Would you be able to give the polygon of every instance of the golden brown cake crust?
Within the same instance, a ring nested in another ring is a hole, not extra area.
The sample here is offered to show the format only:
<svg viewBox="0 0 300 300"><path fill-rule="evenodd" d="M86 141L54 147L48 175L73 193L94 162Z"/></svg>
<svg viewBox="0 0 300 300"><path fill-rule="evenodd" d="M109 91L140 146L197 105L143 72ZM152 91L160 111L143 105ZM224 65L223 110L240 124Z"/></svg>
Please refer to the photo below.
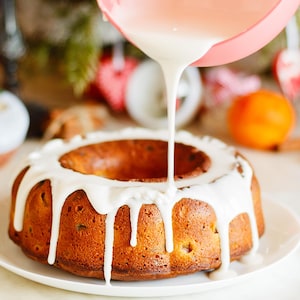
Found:
<svg viewBox="0 0 300 300"><path fill-rule="evenodd" d="M112 271L112 279L131 281L173 277L178 275L219 268L221 263L220 252L220 240L216 225L216 216L212 207L199 199L192 199L184 198L175 204L172 214L174 249L170 254L166 249L164 223L157 207L153 204L144 204L139 212L137 235L137 243L135 247L130 246L131 227L129 207L125 205L119 209L115 219ZM68 196L64 204L60 219L60 228L56 255L55 266L77 275L104 279L103 267L104 261L105 215L97 213L83 190L78 190ZM15 180L12 191L12 202L10 218L9 233L11 239L20 246L26 255L33 259L46 264L49 250L51 231L52 209L52 200L50 180L45 180L35 185L32 189L26 203L23 231L17 232L14 228L13 223L16 195L21 181L28 168L23 170ZM230 222L230 244L231 260L238 259L252 248L252 242L250 224L248 214L240 214ZM263 235L264 223L260 197L259 185L255 176L253 176L252 183L253 202L259 235ZM82 164L80 158L80 150L68 153L59 160L64 167L71 167L82 172L90 172L93 162ZM207 168L209 161L205 155L197 152L196 161L202 172ZM178 146L176 157L182 157L189 158L194 149ZM90 147L90 152L99 151L106 153L106 149L112 149L112 144L106 144L101 147L96 146ZM115 171L126 181L129 175L117 168L111 176L115 176ZM143 141L143 147L158 146L152 141ZM144 181L153 175L137 173ZM195 169L194 165L185 168L183 173ZM123 141L129 148L132 141ZM136 157L134 156L129 164L133 164ZM165 145L159 151L166 152ZM162 180L163 176L159 175L156 179ZM85 162L91 161L85 156ZM88 149L84 149L85 153L89 153Z"/></svg>

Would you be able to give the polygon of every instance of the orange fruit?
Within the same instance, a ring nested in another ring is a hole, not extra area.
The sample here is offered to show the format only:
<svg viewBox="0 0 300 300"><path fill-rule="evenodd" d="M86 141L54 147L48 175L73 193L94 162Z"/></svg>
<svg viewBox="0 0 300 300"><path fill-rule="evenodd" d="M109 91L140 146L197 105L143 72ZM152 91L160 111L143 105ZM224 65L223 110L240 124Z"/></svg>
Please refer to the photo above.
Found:
<svg viewBox="0 0 300 300"><path fill-rule="evenodd" d="M227 118L229 131L235 141L240 144L249 147L259 149L271 149L284 141L294 127L296 117L294 108L287 98L277 92L265 90L260 90L238 97L232 102L229 108Z"/></svg>

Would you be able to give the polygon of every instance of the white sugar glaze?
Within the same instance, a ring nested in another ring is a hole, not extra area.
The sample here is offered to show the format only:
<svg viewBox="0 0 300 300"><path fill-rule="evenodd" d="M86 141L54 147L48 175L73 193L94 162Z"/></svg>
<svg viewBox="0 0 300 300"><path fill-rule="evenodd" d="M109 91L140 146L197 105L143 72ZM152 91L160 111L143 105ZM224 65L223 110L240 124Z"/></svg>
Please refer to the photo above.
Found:
<svg viewBox="0 0 300 300"><path fill-rule="evenodd" d="M93 175L85 175L63 167L59 164L59 158L64 154L82 146L114 140L131 139L148 139L168 141L168 132L163 130L156 131L130 128L117 132L99 132L89 134L86 139L77 137L68 142L57 140L50 141L38 151L30 154L24 163L23 167L30 166L20 184L17 195L14 222L15 229L21 232L23 225L23 218L25 205L28 194L34 185L43 180L50 179L51 183L53 207L52 229L48 261L50 265L55 262L56 246L58 238L61 209L67 197L76 190L85 190L91 204L99 214L107 214L106 223L106 234L104 264L104 273L107 284L110 282L113 251L114 218L119 208L124 205L129 205L131 217L131 246L135 246L137 242L136 234L139 210L143 204L156 204L160 211L164 222L166 234L166 250L170 252L173 248L172 216L172 209L176 202L184 198L189 198L204 201L212 206L216 214L217 220L217 228L220 235L221 245L221 267L213 273L224 274L228 273L230 259L228 235L229 223L237 215L244 212L249 215L252 229L253 247L250 253L255 253L258 247L258 236L253 206L251 190L251 182L253 174L251 167L244 159L236 155L235 150L217 139L205 136L200 138L183 131L177 132L175 138L176 142L193 146L207 154L211 160L211 166L207 172L190 179L175 180L176 190L170 199L167 182L153 183L149 182L121 181L109 179ZM237 169L242 167L242 173Z"/></svg>

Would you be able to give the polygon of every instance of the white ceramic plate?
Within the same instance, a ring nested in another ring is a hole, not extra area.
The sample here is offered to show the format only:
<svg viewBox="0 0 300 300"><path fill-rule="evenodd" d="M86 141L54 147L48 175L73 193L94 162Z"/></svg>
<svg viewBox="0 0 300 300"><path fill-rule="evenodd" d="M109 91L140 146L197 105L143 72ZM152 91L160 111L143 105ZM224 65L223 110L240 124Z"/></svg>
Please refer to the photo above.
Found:
<svg viewBox="0 0 300 300"><path fill-rule="evenodd" d="M238 262L232 263L231 268L239 274L233 278L216 281L212 281L202 272L191 275L168 279L144 282L112 282L111 285L106 285L103 281L95 279L89 279L78 277L46 265L42 265L27 258L15 244L11 242L7 235L8 221L8 213L9 199L0 201L0 265L6 269L23 277L49 286L82 293L111 296L136 297L154 297L192 294L220 288L231 285L273 265L293 252L299 244L300 240L300 223L298 219L289 209L271 201L264 201L264 207L266 226L266 231L260 243L259 253L263 258L262 264L249 266Z"/></svg>

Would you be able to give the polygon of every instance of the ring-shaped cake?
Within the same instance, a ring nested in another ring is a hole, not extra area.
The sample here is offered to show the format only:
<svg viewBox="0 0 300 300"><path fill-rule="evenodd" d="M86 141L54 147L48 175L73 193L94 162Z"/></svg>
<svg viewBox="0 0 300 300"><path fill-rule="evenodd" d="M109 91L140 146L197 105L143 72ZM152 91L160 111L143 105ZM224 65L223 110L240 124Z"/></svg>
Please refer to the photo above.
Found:
<svg viewBox="0 0 300 300"><path fill-rule="evenodd" d="M175 156L174 189L170 192L167 176L168 131L128 128L117 132L99 132L89 134L85 137L76 137L69 141L53 140L28 156L13 184L9 231L10 238L20 246L27 256L42 263L49 264L78 275L103 279L108 283L112 280L143 280L172 277L205 270L222 276L230 271L230 261L255 253L264 230L264 222L258 183L251 166L235 149L214 138L206 136L198 137L184 131L177 131L175 141Z"/></svg>

